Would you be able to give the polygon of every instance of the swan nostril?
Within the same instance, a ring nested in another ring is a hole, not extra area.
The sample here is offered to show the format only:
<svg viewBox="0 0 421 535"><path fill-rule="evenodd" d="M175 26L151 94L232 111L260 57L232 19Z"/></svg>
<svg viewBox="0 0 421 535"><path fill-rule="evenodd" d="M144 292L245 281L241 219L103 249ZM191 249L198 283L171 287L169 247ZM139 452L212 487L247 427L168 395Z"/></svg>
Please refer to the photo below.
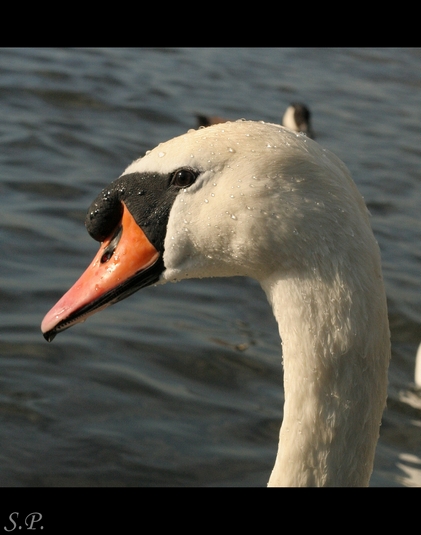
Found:
<svg viewBox="0 0 421 535"><path fill-rule="evenodd" d="M105 263L109 261L112 256L114 252L114 250L110 251L108 251L103 254L100 261L101 263Z"/></svg>
<svg viewBox="0 0 421 535"><path fill-rule="evenodd" d="M122 233L123 227L120 225L116 230L113 237L110 241L110 242L106 247L102 256L101 257L100 261L101 263L105 263L109 261L113 255L115 250L116 249L121 237Z"/></svg>

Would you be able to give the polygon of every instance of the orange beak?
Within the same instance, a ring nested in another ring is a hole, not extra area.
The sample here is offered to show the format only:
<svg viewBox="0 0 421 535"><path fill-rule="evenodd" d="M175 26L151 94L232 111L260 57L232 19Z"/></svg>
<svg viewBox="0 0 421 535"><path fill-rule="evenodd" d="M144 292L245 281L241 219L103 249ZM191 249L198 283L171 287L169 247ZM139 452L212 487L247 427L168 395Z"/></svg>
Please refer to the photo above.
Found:
<svg viewBox="0 0 421 535"><path fill-rule="evenodd" d="M46 339L51 342L56 334L68 328L77 323L85 321L89 316L125 298L141 288L157 282L163 267L161 256L157 249L152 245L123 202L123 212L122 219L112 235L102 242L99 250L92 262L79 279L45 316L42 322L41 329Z"/></svg>

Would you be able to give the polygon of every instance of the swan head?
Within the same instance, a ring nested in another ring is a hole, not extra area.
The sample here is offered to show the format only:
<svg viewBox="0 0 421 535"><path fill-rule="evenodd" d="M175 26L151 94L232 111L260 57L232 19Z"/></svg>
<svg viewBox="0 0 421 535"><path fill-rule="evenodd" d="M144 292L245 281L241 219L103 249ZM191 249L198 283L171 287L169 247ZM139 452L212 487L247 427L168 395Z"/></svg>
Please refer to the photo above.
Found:
<svg viewBox="0 0 421 535"><path fill-rule="evenodd" d="M370 477L387 390L387 370L390 354L386 299L382 281L379 250L372 232L365 204L343 163L308 137L275 124L245 121L218 124L192 131L161 144L127 167L123 174L103 190L89 208L85 223L89 234L100 243L99 251L82 276L46 315L40 328L49 342L60 332L148 285L190 278L242 275L257 279L268 296L278 323L283 345L285 402L278 454L269 485L367 485Z"/></svg>
<svg viewBox="0 0 421 535"><path fill-rule="evenodd" d="M328 255L331 263L353 254L343 238L345 234L352 235L355 249L364 233L371 232L365 205L343 163L306 136L295 133L279 125L252 121L235 121L194 130L161 144L127 167L120 177L103 190L87 211L86 228L93 238L101 243L98 253L85 273L44 318L42 330L46 339L52 340L56 334L85 319L90 315L126 297L144 286L189 278L242 275L265 281L274 271L287 278L291 274L307 277L316 271L321 275Z"/></svg>

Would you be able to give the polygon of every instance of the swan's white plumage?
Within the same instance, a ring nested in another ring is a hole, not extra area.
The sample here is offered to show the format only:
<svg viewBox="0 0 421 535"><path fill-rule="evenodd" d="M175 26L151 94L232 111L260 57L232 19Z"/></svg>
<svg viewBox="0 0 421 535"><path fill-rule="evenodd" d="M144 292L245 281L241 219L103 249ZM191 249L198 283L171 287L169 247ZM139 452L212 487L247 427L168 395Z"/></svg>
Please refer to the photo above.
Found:
<svg viewBox="0 0 421 535"><path fill-rule="evenodd" d="M160 282L181 280L185 278L242 275L256 278L266 293L278 323L283 346L285 402L278 453L269 485L367 485L371 474L382 413L385 406L390 345L385 293L382 280L379 249L372 232L366 207L344 164L334 155L303 135L293 133L278 125L241 121L196 130L162 144L129 166L125 172L167 172L187 166L202 170L196 183L178 195L171 210L165 241L164 263L166 267Z"/></svg>

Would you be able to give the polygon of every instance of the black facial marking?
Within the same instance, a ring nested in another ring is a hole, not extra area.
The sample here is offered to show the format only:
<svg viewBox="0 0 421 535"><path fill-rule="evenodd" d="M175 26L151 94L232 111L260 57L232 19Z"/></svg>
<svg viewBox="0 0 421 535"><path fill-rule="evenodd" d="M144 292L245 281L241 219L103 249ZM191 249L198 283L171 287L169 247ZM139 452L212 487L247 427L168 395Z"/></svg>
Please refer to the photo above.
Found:
<svg viewBox="0 0 421 535"><path fill-rule="evenodd" d="M108 188L103 190L103 191L91 205L85 220L85 225L90 235L97 241L101 242L109 237L121 220L123 212L123 207L120 200L117 195L114 194L114 191Z"/></svg>
<svg viewBox="0 0 421 535"><path fill-rule="evenodd" d="M106 187L91 205L86 216L85 225L90 235L97 241L103 241L115 230L121 219L123 210L122 202L124 202L136 222L156 249L162 253L164 248L164 241L170 210L179 191L192 185L201 171L186 167L168 174L148 173L133 173L122 176Z"/></svg>

